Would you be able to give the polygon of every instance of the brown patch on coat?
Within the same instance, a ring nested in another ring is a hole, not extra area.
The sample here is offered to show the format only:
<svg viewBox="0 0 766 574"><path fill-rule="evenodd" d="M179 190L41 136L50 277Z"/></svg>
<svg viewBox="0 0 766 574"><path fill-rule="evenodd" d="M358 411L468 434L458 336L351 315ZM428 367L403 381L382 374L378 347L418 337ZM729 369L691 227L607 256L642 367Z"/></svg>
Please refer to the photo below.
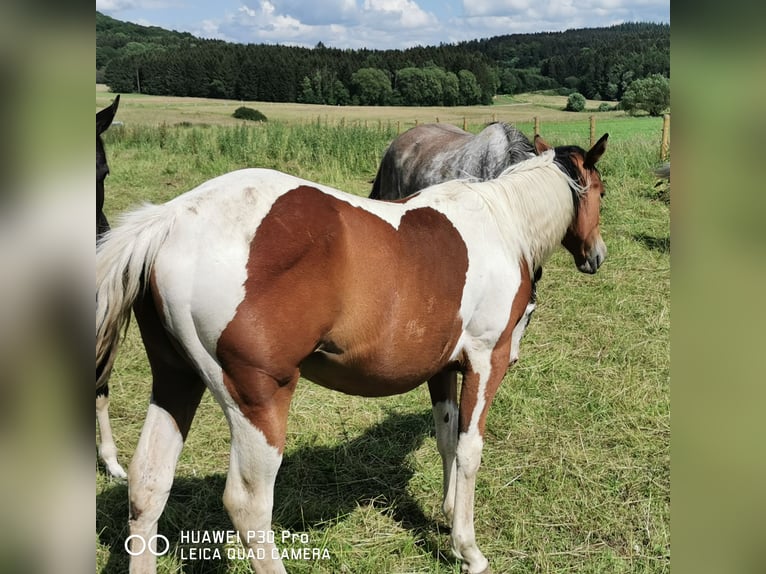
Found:
<svg viewBox="0 0 766 574"><path fill-rule="evenodd" d="M406 211L397 229L374 214L308 186L300 186L278 198L258 228L250 246L244 299L218 341L217 354L225 372L224 383L250 421L264 432L269 443L279 447L284 441L283 430L290 399L299 373L324 386L350 394L380 396L403 393L426 381L445 367L463 329L459 312L468 264L466 248L457 230L444 215L428 207Z"/></svg>

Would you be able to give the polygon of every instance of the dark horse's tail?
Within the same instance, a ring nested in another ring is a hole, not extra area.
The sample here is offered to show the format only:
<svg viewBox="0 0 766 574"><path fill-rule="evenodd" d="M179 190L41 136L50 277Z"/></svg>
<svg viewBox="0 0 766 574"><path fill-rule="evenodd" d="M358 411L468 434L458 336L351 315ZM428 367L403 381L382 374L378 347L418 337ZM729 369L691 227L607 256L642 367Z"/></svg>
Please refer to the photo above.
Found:
<svg viewBox="0 0 766 574"><path fill-rule="evenodd" d="M170 232L175 218L173 207L166 205L147 205L126 215L119 226L106 233L97 246L96 271L97 305L96 320L96 389L107 383L114 362L121 333L127 326L132 305L144 289L158 253Z"/></svg>
<svg viewBox="0 0 766 574"><path fill-rule="evenodd" d="M382 161L375 178L373 182L372 190L368 198L375 199L390 199L381 197L381 172L383 163Z"/></svg>
<svg viewBox="0 0 766 574"><path fill-rule="evenodd" d="M393 164L394 160L391 145L386 150L380 162L369 198L380 200L396 200L403 197L399 188L398 181L398 176L395 176L395 167ZM383 186L383 180L388 180L388 189L384 191Z"/></svg>

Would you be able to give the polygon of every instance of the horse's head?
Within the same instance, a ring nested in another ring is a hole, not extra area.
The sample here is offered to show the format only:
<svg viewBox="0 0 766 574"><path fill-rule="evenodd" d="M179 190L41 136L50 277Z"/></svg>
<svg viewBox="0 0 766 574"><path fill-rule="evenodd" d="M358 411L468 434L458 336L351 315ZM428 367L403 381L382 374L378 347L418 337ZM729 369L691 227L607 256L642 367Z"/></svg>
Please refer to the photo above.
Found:
<svg viewBox="0 0 766 574"><path fill-rule="evenodd" d="M108 223L103 213L104 197L104 181L109 172L103 142L101 138L101 134L108 129L112 122L116 113L119 103L120 96L118 94L111 105L98 112L96 118L96 128L97 132L96 149L96 189L97 237L108 229Z"/></svg>
<svg viewBox="0 0 766 574"><path fill-rule="evenodd" d="M576 146L555 147L556 158L559 163L582 189L575 201L575 217L561 244L573 255L576 265L581 272L592 274L596 272L607 256L607 248L601 237L599 226L601 198L604 194L604 187L596 164L605 151L608 134L604 134L589 151ZM533 143L538 154L552 148L537 134Z"/></svg>

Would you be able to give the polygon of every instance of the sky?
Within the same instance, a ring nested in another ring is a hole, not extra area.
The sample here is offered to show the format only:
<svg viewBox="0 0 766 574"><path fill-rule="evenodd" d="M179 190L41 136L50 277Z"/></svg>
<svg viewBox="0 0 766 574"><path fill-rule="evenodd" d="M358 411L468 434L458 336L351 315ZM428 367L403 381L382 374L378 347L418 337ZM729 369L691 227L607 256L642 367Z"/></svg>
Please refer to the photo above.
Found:
<svg viewBox="0 0 766 574"><path fill-rule="evenodd" d="M625 22L670 23L670 0L95 0L97 10L116 19L191 33L198 37L220 39L232 42L281 44L314 47L319 41L329 47L341 48L402 49L418 45L429 46L516 33L551 32L577 28L609 26Z"/></svg>

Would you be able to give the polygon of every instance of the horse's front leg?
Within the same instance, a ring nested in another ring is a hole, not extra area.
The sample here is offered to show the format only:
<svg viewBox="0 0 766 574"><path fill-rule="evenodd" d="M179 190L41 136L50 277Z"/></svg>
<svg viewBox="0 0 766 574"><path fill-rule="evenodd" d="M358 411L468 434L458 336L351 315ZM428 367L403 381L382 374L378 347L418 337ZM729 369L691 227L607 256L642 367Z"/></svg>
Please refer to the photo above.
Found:
<svg viewBox="0 0 766 574"><path fill-rule="evenodd" d="M443 470L443 500L442 509L451 526L452 523L455 499L455 477L456 467L455 462L458 433L457 376L457 371L442 371L427 381L431 398L437 447L442 460Z"/></svg>
<svg viewBox="0 0 766 574"><path fill-rule="evenodd" d="M456 456L455 501L451 538L453 553L463 561L462 572L466 574L485 574L490 572L488 561L477 546L474 527L474 501L476 477L481 461L486 415L490 405L507 369L510 346L510 337L507 343L495 349L491 356L471 358L470 366L464 375L460 399Z"/></svg>

